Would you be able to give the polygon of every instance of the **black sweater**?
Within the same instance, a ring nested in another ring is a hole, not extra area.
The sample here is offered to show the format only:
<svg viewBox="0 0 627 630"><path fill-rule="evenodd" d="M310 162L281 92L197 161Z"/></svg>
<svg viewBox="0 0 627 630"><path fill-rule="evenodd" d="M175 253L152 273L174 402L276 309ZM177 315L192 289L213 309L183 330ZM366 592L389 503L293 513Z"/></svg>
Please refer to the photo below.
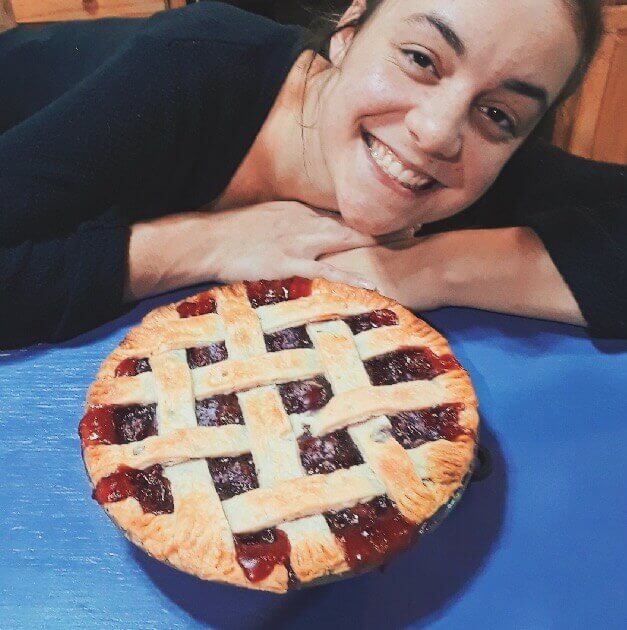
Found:
<svg viewBox="0 0 627 630"><path fill-rule="evenodd" d="M142 19L116 19L59 24L36 30L19 27L0 36L0 347L13 347L39 341L56 341L71 337L122 313L130 225L137 220L198 208L220 195L242 161L264 121L292 65L304 47L304 32L297 27L283 26L223 4L208 2ZM462 228L527 225L537 232L572 291L594 335L627 336L627 313L625 247L627 240L627 173L624 168L587 161L529 142L512 158L491 190L476 204L452 219L426 226L425 232Z"/></svg>

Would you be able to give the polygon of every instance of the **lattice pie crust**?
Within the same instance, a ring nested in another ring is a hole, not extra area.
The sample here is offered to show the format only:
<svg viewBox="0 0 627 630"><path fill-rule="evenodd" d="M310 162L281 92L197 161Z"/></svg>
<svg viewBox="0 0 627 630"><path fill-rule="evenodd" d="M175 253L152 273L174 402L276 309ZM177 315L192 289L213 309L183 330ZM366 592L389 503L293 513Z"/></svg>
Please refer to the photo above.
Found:
<svg viewBox="0 0 627 630"><path fill-rule="evenodd" d="M86 414L80 427L85 465L99 501L128 538L156 558L204 579L283 593L292 586L369 568L406 544L408 532L419 532L455 495L472 469L478 426L477 404L468 375L451 356L448 344L441 335L396 302L377 293L321 280L243 283L218 288L151 312L104 361L87 395ZM384 517L404 532L398 540L381 529ZM374 548L355 551L351 527ZM406 362L418 361L425 371L403 375ZM210 421L199 420L206 409Z"/></svg>

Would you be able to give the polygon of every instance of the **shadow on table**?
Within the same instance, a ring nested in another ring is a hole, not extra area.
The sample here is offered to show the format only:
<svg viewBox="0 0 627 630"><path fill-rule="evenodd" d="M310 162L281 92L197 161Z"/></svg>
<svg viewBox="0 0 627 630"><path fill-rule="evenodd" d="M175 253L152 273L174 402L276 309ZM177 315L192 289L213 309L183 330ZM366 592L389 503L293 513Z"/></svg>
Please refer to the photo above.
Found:
<svg viewBox="0 0 627 630"><path fill-rule="evenodd" d="M138 325L144 316L157 307L169 304L210 287L210 285L201 285L196 287L191 287L178 291L143 300L132 305L127 312L115 319L107 322L98 327L76 336L68 340L52 344L46 343L32 345L27 347L4 350L0 349L0 364L13 364L39 357L56 349L66 349L86 347L95 344L112 336L118 335L118 331L124 331L128 328ZM117 343L122 340L123 336L120 332Z"/></svg>
<svg viewBox="0 0 627 630"><path fill-rule="evenodd" d="M525 355L539 355L550 353L555 346L567 340L579 340L583 343L592 345L599 353L606 355L621 354L627 351L627 340L612 338L592 338L586 329L580 326L525 317L464 308L451 308L417 314L445 335L450 342L454 342L457 337L465 342L476 340L491 340L504 337L517 344Z"/></svg>
<svg viewBox="0 0 627 630"><path fill-rule="evenodd" d="M483 423L481 443L491 451L493 462L492 474L485 480L470 486L460 504L438 530L422 539L415 548L395 559L383 572L375 571L356 578L280 596L204 582L157 562L129 543L129 553L166 597L200 623L217 628L230 628L332 627L388 628L430 621L442 615L449 606L460 598L487 562L500 534L504 518L507 493L507 470L500 448L489 428Z"/></svg>

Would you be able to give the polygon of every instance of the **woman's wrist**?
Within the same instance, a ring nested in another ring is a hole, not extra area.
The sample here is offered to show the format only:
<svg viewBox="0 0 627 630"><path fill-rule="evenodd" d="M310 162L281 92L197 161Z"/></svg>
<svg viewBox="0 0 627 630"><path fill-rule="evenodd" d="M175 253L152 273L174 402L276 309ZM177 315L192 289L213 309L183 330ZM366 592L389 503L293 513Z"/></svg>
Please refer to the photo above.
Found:
<svg viewBox="0 0 627 630"><path fill-rule="evenodd" d="M131 226L130 233L127 272L124 295L125 301L133 301L193 284L205 281L212 281L215 275L212 256L211 231L206 223L208 219L207 213L196 212L168 216L151 221L137 223ZM200 245L202 253L195 251Z"/></svg>
<svg viewBox="0 0 627 630"><path fill-rule="evenodd" d="M521 289L525 290L527 285L533 282L535 262L532 232L526 228L516 227L497 229L465 230L449 232L441 236L446 236L446 247L451 255L441 269L442 279L447 305L467 307L483 308L492 306L492 310L497 310L495 306L515 302L521 298ZM514 283L518 290L514 292Z"/></svg>
<svg viewBox="0 0 627 630"><path fill-rule="evenodd" d="M130 226L126 279L124 290L124 302L132 302L151 295L156 284L155 271L152 259L150 231L145 223L139 223Z"/></svg>
<svg viewBox="0 0 627 630"><path fill-rule="evenodd" d="M447 233L448 238L447 247L452 254L447 264L443 267L442 278L446 301L449 305L475 308L584 325L586 323L572 294L542 243L533 230L523 227L509 227L496 229L468 230Z"/></svg>

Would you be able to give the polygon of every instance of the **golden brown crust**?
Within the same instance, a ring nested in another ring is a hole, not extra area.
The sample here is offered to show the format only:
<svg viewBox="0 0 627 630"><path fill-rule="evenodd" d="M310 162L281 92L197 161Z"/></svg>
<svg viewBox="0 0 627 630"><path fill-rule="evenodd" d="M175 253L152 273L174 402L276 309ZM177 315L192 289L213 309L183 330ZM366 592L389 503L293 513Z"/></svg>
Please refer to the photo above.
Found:
<svg viewBox="0 0 627 630"><path fill-rule="evenodd" d="M145 469L159 463L167 466L186 462L190 460L223 457L234 457L251 451L247 428L240 425L228 425L221 427L206 427L198 426L190 428L178 429L166 435L151 436L141 442L118 445L101 445L89 447L84 450L84 459L90 477L96 484L102 477L112 474L120 466L126 466L137 469Z"/></svg>
<svg viewBox="0 0 627 630"><path fill-rule="evenodd" d="M396 302L374 292L315 279L311 296L251 310L242 283L203 292L217 302L217 313L181 319L174 303L154 310L105 358L87 395L87 406L157 404L158 435L131 444L87 446L82 454L93 484L122 466L143 469L160 463L171 483L175 512L161 515L145 514L133 497L104 507L128 537L156 558L205 579L278 592L288 589L287 569L279 564L265 580L249 582L237 561L232 536L276 526L290 539L290 566L302 583L349 570L340 541L332 534L321 512L343 509L387 493L406 520L420 525L433 516L458 490L472 466L478 428L477 402L470 379L463 369L452 369L429 381L416 381L372 387L362 361L408 346L426 346L438 356L451 354L448 343L439 333ZM387 415L447 403L463 403L458 422L468 433L452 441L440 439L406 451L393 437ZM346 427L365 463L328 474L306 475L301 466L296 438L305 430L320 436ZM259 488L220 502L204 458L230 457L251 453L258 469ZM287 417L275 384L308 378L323 373L333 388L334 397L320 411ZM236 391L246 424L217 427L198 427L193 401ZM264 333L305 324L315 348L266 353ZM396 313L399 325L371 329L355 336L341 318L386 308ZM187 367L185 348L207 345L225 341L230 357L225 361L192 370ZM148 358L152 371L129 377L115 377L117 365L126 358Z"/></svg>

